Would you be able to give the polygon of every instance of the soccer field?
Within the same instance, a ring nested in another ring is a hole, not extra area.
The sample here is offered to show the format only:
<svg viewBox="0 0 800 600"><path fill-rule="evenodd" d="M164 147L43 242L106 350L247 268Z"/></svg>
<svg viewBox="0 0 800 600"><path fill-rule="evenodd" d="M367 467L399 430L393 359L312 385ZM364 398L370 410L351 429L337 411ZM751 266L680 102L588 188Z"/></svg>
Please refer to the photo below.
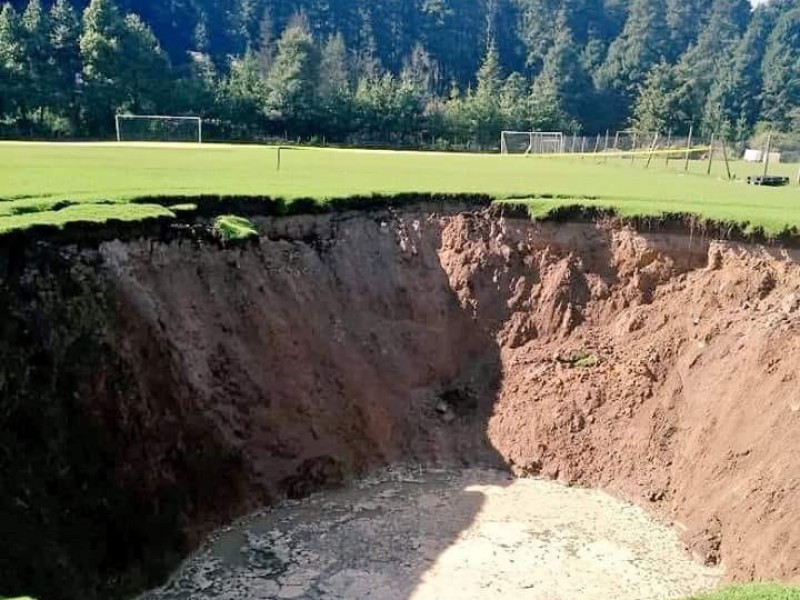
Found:
<svg viewBox="0 0 800 600"><path fill-rule="evenodd" d="M40 223L60 223L76 220L134 219L169 213L165 208L153 205L129 205L129 201L158 196L227 195L326 199L358 195L408 193L485 193L498 199L535 197L537 214L563 203L612 207L625 215L655 215L665 213L691 213L714 220L746 222L774 233L800 224L800 188L795 184L782 188L758 188L742 183L743 176L760 173L761 166L737 162L731 164L736 181L726 181L723 162L713 162L711 176L706 175L706 162L690 161L690 173L684 173L684 160L676 159L666 166L664 157L656 157L648 170L643 157L636 160L603 157L567 158L300 148L282 148L281 169L277 171L277 148L264 146L69 144L0 143L0 232ZM784 164L772 167L770 173L796 178L797 166Z"/></svg>

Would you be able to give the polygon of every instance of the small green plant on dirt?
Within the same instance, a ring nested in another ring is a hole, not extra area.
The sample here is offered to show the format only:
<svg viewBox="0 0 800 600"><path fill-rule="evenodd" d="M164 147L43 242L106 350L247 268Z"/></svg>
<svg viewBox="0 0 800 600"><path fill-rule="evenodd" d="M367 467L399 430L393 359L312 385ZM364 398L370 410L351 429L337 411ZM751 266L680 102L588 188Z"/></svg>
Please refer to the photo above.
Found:
<svg viewBox="0 0 800 600"><path fill-rule="evenodd" d="M248 220L244 218L232 215L223 215L215 218L213 230L216 236L225 241L242 241L258 237L258 232L254 224Z"/></svg>
<svg viewBox="0 0 800 600"><path fill-rule="evenodd" d="M575 368L591 368L596 366L600 363L600 359L595 355L591 353L587 352L582 352L573 357L572 363Z"/></svg>
<svg viewBox="0 0 800 600"><path fill-rule="evenodd" d="M694 596L686 600L800 600L800 587L792 587L775 584L753 584L749 585L733 586L712 593Z"/></svg>
<svg viewBox="0 0 800 600"><path fill-rule="evenodd" d="M554 361L567 365L574 368L581 368L585 369L594 367L600 364L601 360L598 356L588 351L579 351L575 353L567 355L566 357L558 353L554 357Z"/></svg>

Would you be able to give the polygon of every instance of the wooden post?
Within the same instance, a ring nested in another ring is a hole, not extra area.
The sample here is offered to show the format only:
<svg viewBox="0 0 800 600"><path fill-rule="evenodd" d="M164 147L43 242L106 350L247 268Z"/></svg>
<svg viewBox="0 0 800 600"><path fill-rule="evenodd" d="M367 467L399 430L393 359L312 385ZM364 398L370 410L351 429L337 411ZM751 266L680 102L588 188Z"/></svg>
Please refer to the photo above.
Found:
<svg viewBox="0 0 800 600"><path fill-rule="evenodd" d="M638 133L635 133L632 147L631 162L631 166L633 166L636 156L635 151L636 153L638 142Z"/></svg>
<svg viewBox="0 0 800 600"><path fill-rule="evenodd" d="M689 166L690 155L693 133L693 125L690 125L690 127L687 145L687 149L685 159L685 171L688 172Z"/></svg>
<svg viewBox="0 0 800 600"><path fill-rule="evenodd" d="M730 180L732 179L729 162L725 139L723 137L722 142L722 151L725 164L726 167L727 179Z"/></svg>
<svg viewBox="0 0 800 600"><path fill-rule="evenodd" d="M581 159L584 157L586 141L586 137L582 135L581 142L581 150L580 148Z"/></svg>
<svg viewBox="0 0 800 600"><path fill-rule="evenodd" d="M797 184L800 185L800 167L798 170L796 181Z"/></svg>
<svg viewBox="0 0 800 600"><path fill-rule="evenodd" d="M658 141L660 133L656 132L652 143L650 147L650 153L646 164L646 168L649 168L653 157L653 154L657 146Z"/></svg>
<svg viewBox="0 0 800 600"><path fill-rule="evenodd" d="M715 147L715 134L712 134L710 141L710 149L708 154L707 175L710 175Z"/></svg>
<svg viewBox="0 0 800 600"><path fill-rule="evenodd" d="M577 138L576 134L573 134L572 139L570 151L570 153L574 154L575 152L575 147L577 142Z"/></svg>
<svg viewBox="0 0 800 600"><path fill-rule="evenodd" d="M668 132L668 139L666 144L666 148L667 150L671 150L671 143L672 141L671 128ZM666 155L665 162L665 166L669 166L670 155L669 151Z"/></svg>
<svg viewBox="0 0 800 600"><path fill-rule="evenodd" d="M605 135L604 154L606 154L604 158L604 162L607 162L607 156L607 152L609 148L609 131L607 128Z"/></svg>
<svg viewBox="0 0 800 600"><path fill-rule="evenodd" d="M277 151L277 161L276 170L279 171L281 170L281 150L282 150L281 146L278 146Z"/></svg>
<svg viewBox="0 0 800 600"><path fill-rule="evenodd" d="M595 147L593 153L595 153L596 154L599 150L601 138L601 136L599 133L597 136Z"/></svg>
<svg viewBox="0 0 800 600"><path fill-rule="evenodd" d="M616 151L618 150L619 146L619 136L620 132L618 130L615 135L614 148L612 148Z"/></svg>
<svg viewBox="0 0 800 600"><path fill-rule="evenodd" d="M764 157L764 165L763 176L767 178L770 159L770 155L772 146L772 134L770 133L767 138L766 151Z"/></svg>

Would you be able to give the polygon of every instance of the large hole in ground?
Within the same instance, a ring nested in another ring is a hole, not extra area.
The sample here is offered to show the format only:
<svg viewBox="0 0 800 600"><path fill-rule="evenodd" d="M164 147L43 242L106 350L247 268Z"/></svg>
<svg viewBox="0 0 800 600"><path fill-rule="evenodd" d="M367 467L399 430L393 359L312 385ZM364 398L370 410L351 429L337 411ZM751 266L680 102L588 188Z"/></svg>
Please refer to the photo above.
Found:
<svg viewBox="0 0 800 600"><path fill-rule="evenodd" d="M684 574L697 570L699 586L708 575L685 564L688 555L736 580L800 578L800 463L797 442L800 413L798 390L800 268L797 251L704 240L687 232L640 232L610 223L540 224L483 213L436 213L413 209L260 220L260 243L231 249L156 240L105 243L95 250L38 246L4 263L2 373L3 497L0 501L0 538L18 541L0 552L0 572L10 593L35 592L41 599L121 597L164 582L176 565L216 527L260 508L325 490L333 504L350 494L362 506L387 488L360 489L354 482L394 464L447 468L447 482L424 470L426 484L397 492L413 497L425 490L457 508L455 517L416 510L419 528L445 526L425 571L414 555L402 597L436 592L435 572L459 562L459 540L476 530L503 554L503 534L525 555L543 540L520 531L559 527L547 556L570 553L568 541L582 522L611 522L632 510L622 503L605 516L591 512L610 499L570 486L601 489L639 505L672 529L689 551L673 563ZM602 555L644 586L661 571L646 568L648 558L613 537L590 532L573 546L577 560ZM558 481L570 524L541 524L549 483L499 481L477 467ZM236 535L223 550L262 569L287 569L262 535L242 557ZM291 594L297 581L263 578L263 596ZM543 559L536 578L549 569L562 590L581 585ZM504 521L490 516L524 492L524 510ZM695 589L663 571L664 592ZM494 578L500 598L518 577ZM378 554L394 549L390 529ZM331 514L307 519L322 528ZM667 535L652 522L647 535ZM481 579L470 571L464 582Z"/></svg>

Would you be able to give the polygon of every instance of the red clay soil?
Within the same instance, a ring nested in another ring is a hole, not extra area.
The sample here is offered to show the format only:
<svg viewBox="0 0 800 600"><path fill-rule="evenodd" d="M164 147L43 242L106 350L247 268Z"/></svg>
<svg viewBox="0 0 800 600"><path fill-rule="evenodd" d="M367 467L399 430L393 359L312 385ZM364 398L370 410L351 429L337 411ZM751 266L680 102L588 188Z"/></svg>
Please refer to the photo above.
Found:
<svg viewBox="0 0 800 600"><path fill-rule="evenodd" d="M800 269L798 252L696 240L687 235L660 235L582 225L538 225L456 218L443 235L442 260L463 306L473 308L479 321L503 317L496 336L502 350L503 382L489 426L490 440L515 470L604 488L640 503L647 503L685 528L684 539L699 558L712 564L721 558L734 579L800 579ZM572 359L588 354L599 363L587 369L569 365ZM497 294L506 301L500 310L479 294Z"/></svg>
<svg viewBox="0 0 800 600"><path fill-rule="evenodd" d="M395 460L439 464L483 464L504 461L519 475L542 475L577 484L600 487L647 506L684 527L686 544L705 562L723 561L732 579L800 579L800 252L703 240L689 234L636 232L616 224L540 224L483 213L438 215L408 211L261 220L258 225L267 233L256 246L221 251L188 243L108 243L99 251L115 290L118 314L111 338L130 374L125 398L104 396L94 381L93 410L121 440L120 479L145 494L173 485L192 489L193 501L185 510L185 532L196 538L206 527L286 494L298 495Z"/></svg>

